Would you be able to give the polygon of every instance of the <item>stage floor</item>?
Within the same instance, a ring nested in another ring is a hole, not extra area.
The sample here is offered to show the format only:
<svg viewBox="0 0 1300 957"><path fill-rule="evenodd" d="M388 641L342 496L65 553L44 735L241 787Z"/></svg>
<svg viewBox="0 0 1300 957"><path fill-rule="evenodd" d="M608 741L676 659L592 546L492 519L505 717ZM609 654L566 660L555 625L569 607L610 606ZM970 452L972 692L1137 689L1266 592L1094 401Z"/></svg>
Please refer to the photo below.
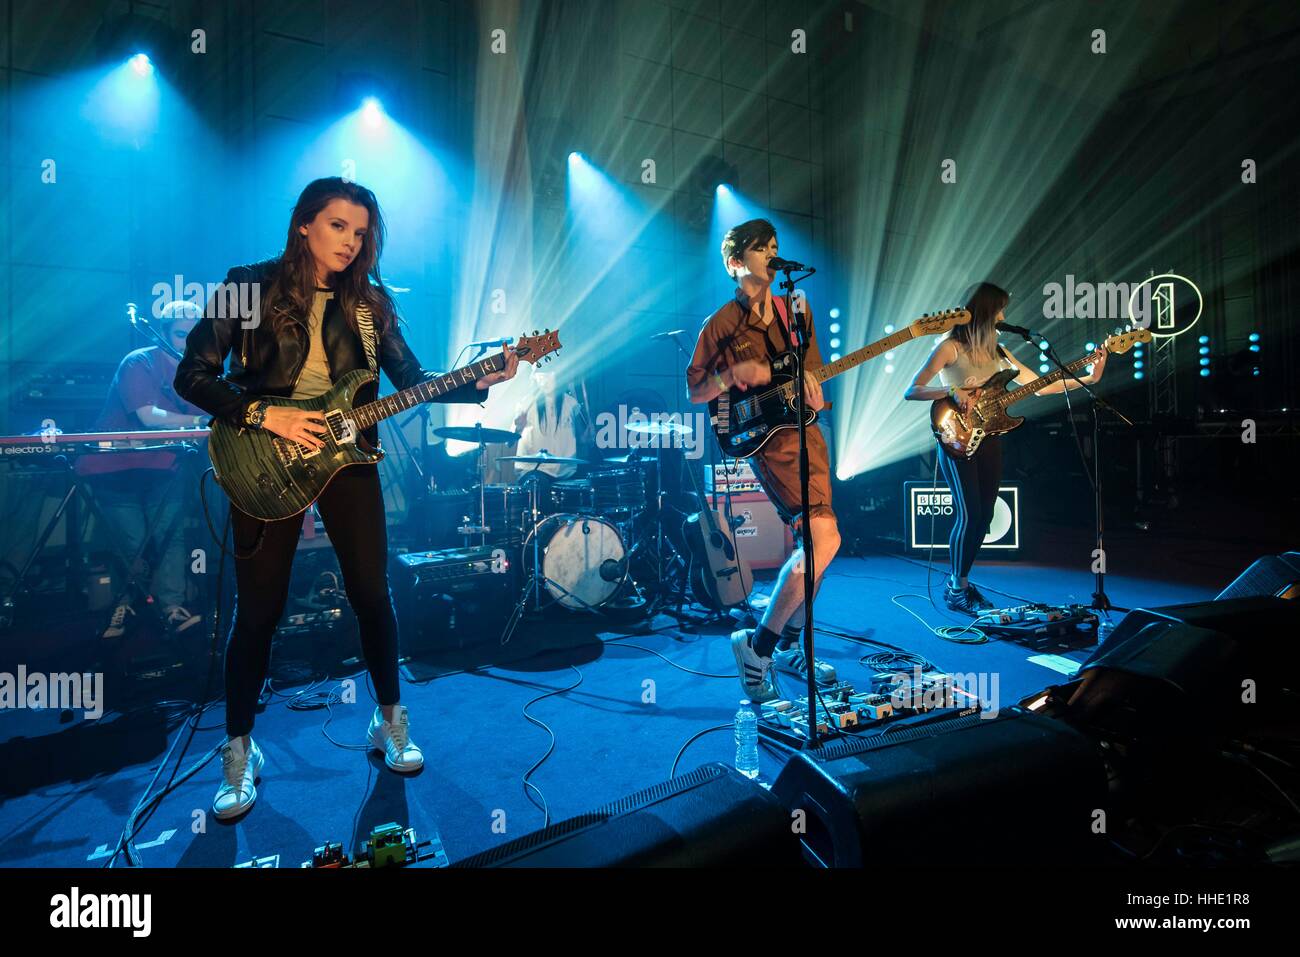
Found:
<svg viewBox="0 0 1300 957"><path fill-rule="evenodd" d="M357 677L357 703L316 710L293 710L288 701L305 687L274 680L284 669L273 663L274 694L257 721L254 736L266 755L257 804L241 821L224 825L210 816L210 803L221 772L216 758L162 801L136 839L145 866L223 867L278 854L280 867L295 867L326 841L339 841L351 851L377 826L391 822L414 827L421 838L437 834L452 862L532 831L544 824L543 801L554 823L666 779L677 752L693 734L721 724L729 728L699 737L683 755L677 771L735 757L729 725L741 695L726 637L731 627L718 624L691 635L661 615L648 635L596 630L576 615L522 626L549 633L542 642L521 630L512 641L520 650L548 643L561 645L514 662L443 674L403 686L403 701L410 709L413 738L425 751L426 767L413 777L388 772L377 753L335 746L322 731L344 746L360 748L372 710L363 671ZM101 866L182 726L154 708L63 724L57 711L0 711L0 753L5 771L0 808L0 866ZM818 655L836 666L842 678L861 686L868 676L858 659L880 649L872 639L924 656L944 671L996 673L999 705L1004 708L1065 675L1029 660L1037 652L1015 643L956 644L937 637L890 597L915 594L897 600L935 627L965 620L926 601L926 566L900 557L838 558L823 585L816 608L819 626L857 639L818 634ZM1086 567L1071 569L1023 562L979 565L974 579L995 603L1019 604L1008 594L1045 602L1088 602L1094 582ZM1150 607L1212 598L1218 587L1139 577L1133 573L1107 576L1108 595L1117 606ZM223 707L218 704L206 713L182 764L186 770L222 740ZM760 778L770 783L781 770L779 754L763 749ZM942 570L930 576L934 600L941 608ZM526 719L522 710L532 699L554 691L527 709L555 735ZM530 779L537 790L526 789L521 777L554 747ZM1061 653L1082 662L1089 649ZM314 689L338 685L337 675Z"/></svg>

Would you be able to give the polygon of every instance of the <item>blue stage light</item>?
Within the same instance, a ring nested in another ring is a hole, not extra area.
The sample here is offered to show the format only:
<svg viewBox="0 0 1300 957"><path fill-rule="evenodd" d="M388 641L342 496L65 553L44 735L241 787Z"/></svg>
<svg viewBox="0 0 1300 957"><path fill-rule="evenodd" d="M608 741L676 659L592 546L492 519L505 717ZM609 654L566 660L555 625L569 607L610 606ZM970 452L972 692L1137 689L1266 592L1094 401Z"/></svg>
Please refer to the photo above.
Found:
<svg viewBox="0 0 1300 957"><path fill-rule="evenodd" d="M1203 367L1209 366L1211 360L1207 357L1203 357L1199 359L1199 364Z"/></svg>
<svg viewBox="0 0 1300 957"><path fill-rule="evenodd" d="M1251 343L1255 343L1260 341L1260 335L1257 333L1251 333L1248 338Z"/></svg>
<svg viewBox="0 0 1300 957"><path fill-rule="evenodd" d="M1135 360L1133 364L1135 369L1141 369L1144 364L1142 360Z"/></svg>
<svg viewBox="0 0 1300 957"><path fill-rule="evenodd" d="M1210 369L1206 368L1202 368L1200 371L1200 375L1203 377L1209 377L1211 373Z"/></svg>
<svg viewBox="0 0 1300 957"><path fill-rule="evenodd" d="M1133 378L1136 380L1140 380L1144 378L1144 373L1141 371L1133 371Z"/></svg>
<svg viewBox="0 0 1300 957"><path fill-rule="evenodd" d="M1254 353L1258 353L1261 351L1261 347L1257 344L1253 344L1249 346L1249 351Z"/></svg>
<svg viewBox="0 0 1300 957"><path fill-rule="evenodd" d="M832 349L838 349L841 344L841 340L838 338L831 338L830 343L829 343Z"/></svg>
<svg viewBox="0 0 1300 957"><path fill-rule="evenodd" d="M1198 338L1198 342L1203 345L1209 343L1209 337L1206 335L1202 335Z"/></svg>
<svg viewBox="0 0 1300 957"><path fill-rule="evenodd" d="M1087 342L1085 345L1085 351L1090 352L1096 350L1096 344L1093 342Z"/></svg>
<svg viewBox="0 0 1300 957"><path fill-rule="evenodd" d="M1045 364L1040 364L1039 368L1039 372L1044 374L1048 372L1050 368L1048 364L1044 363Z"/></svg>
<svg viewBox="0 0 1300 957"><path fill-rule="evenodd" d="M140 52L130 58L129 63L133 71L139 76L144 77L151 75L154 69L152 62L147 54Z"/></svg>
<svg viewBox="0 0 1300 957"><path fill-rule="evenodd" d="M829 310L828 314L831 319L838 319L840 316L840 309L837 307L833 307ZM831 331L835 331L834 329Z"/></svg>
<svg viewBox="0 0 1300 957"><path fill-rule="evenodd" d="M1208 346L1201 346L1198 351L1200 355L1204 356L1209 354L1210 350L1209 350Z"/></svg>
<svg viewBox="0 0 1300 957"><path fill-rule="evenodd" d="M829 329L830 333L834 334L838 334L841 330L840 324L838 322L830 324ZM832 310L832 314L838 311L836 310Z"/></svg>
<svg viewBox="0 0 1300 957"><path fill-rule="evenodd" d="M363 99L361 107L361 116L366 125L372 127L378 125L383 119L385 115L382 105L376 97L369 96Z"/></svg>

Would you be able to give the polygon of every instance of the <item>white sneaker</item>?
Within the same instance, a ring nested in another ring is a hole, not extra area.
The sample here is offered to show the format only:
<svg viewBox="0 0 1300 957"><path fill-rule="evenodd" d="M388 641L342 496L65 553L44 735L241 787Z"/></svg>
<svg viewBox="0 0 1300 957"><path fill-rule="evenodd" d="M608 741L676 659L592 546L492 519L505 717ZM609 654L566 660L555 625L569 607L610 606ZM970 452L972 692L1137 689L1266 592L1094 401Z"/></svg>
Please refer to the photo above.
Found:
<svg viewBox="0 0 1300 957"><path fill-rule="evenodd" d="M742 629L732 632L730 642L737 665L740 684L748 699L755 703L762 703L780 697L771 677L772 657L762 658L753 649L752 641L754 629Z"/></svg>
<svg viewBox="0 0 1300 957"><path fill-rule="evenodd" d="M202 616L191 612L187 609L178 605L173 605L165 609L165 624L170 634L178 634L197 624L202 621Z"/></svg>
<svg viewBox="0 0 1300 957"><path fill-rule="evenodd" d="M224 820L239 816L251 808L257 797L256 782L264 763L264 755L250 736L249 747L245 752L242 737L227 741L221 750L223 777L223 783L213 799L213 812L218 819Z"/></svg>
<svg viewBox="0 0 1300 957"><path fill-rule="evenodd" d="M127 625L127 614L134 616L136 613L130 603L129 599L123 598L113 611L109 625L101 634L102 639L112 639L120 637L125 633Z"/></svg>
<svg viewBox="0 0 1300 957"><path fill-rule="evenodd" d="M372 747L384 753L386 765L392 770L403 773L410 773L422 768L424 761L421 749L410 740L408 711L406 707L400 705L395 708L395 722L384 721L381 708L376 708L367 734Z"/></svg>

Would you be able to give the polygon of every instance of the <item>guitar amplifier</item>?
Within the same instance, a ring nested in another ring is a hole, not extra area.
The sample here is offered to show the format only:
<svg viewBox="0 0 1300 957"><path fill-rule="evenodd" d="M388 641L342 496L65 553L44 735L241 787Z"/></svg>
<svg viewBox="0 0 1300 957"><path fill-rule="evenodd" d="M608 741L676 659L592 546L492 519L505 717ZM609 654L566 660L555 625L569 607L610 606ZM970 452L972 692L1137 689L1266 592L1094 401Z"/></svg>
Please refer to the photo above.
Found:
<svg viewBox="0 0 1300 957"><path fill-rule="evenodd" d="M731 495L731 517L744 520L733 528L737 551L749 564L752 569L769 569L781 567L792 552L794 545L790 528L782 521L775 507L764 492ZM720 498L718 504L720 513L725 507L725 501Z"/></svg>
<svg viewBox="0 0 1300 957"><path fill-rule="evenodd" d="M763 488L749 461L745 459L732 459L721 465L704 464L705 492L712 495L715 490L719 493L729 490L733 493L745 493L762 492Z"/></svg>
<svg viewBox="0 0 1300 957"><path fill-rule="evenodd" d="M517 599L518 583L517 572L506 551L498 547L479 546L397 554L393 557L391 583L404 653L462 648L497 638Z"/></svg>

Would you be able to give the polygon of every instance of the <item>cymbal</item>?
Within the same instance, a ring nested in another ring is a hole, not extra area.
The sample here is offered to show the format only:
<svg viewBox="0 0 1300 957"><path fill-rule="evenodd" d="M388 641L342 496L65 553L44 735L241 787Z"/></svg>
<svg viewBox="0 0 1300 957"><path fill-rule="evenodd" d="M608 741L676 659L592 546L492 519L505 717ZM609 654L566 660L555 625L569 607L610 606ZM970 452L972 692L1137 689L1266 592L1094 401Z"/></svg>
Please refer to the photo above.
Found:
<svg viewBox="0 0 1300 957"><path fill-rule="evenodd" d="M511 456L500 456L498 461L510 461L520 463L531 464L584 465L588 464L587 460L579 458L555 456L545 452L531 455Z"/></svg>
<svg viewBox="0 0 1300 957"><path fill-rule="evenodd" d="M520 434L510 431L490 428L445 426L434 429L434 434L446 439L463 441L477 444L481 442L485 444L513 443L518 441Z"/></svg>
<svg viewBox="0 0 1300 957"><path fill-rule="evenodd" d="M627 423L626 427L628 431L642 434L661 435L679 434L685 436L693 433L693 429L690 425L669 421L650 421L646 422Z"/></svg>

